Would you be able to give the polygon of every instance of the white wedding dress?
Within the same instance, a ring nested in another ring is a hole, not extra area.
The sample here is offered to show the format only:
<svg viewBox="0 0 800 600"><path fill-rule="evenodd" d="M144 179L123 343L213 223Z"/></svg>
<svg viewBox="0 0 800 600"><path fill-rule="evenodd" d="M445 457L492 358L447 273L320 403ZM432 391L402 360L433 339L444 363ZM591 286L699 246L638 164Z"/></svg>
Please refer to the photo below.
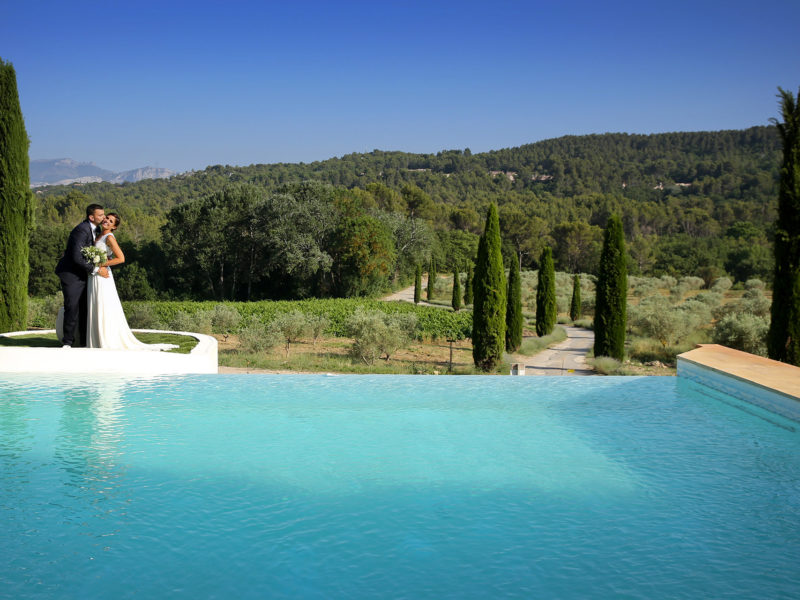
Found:
<svg viewBox="0 0 800 600"><path fill-rule="evenodd" d="M108 268L109 277L105 278L99 275L90 275L88 280L87 299L87 347L114 350L135 350L154 351L169 350L178 346L170 344L146 344L136 339L127 323L110 268ZM109 233L104 235L96 241L95 246L102 248L107 253L109 260L113 257L112 253L106 242L107 237L114 234Z"/></svg>

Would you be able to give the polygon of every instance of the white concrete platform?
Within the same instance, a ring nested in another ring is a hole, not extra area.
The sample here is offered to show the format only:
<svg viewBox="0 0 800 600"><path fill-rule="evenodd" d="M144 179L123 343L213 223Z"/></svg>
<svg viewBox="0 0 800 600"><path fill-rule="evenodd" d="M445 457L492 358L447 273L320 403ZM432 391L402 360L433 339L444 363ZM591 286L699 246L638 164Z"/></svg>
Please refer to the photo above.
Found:
<svg viewBox="0 0 800 600"><path fill-rule="evenodd" d="M134 332L175 334L193 337L199 341L188 355L169 352L112 350L79 348L45 348L0 346L0 372L29 373L98 373L162 375L167 374L195 374L218 373L218 344L216 339L207 335L187 332L141 329L135 329ZM55 329L4 333L0 337L13 337L25 335L55 333Z"/></svg>

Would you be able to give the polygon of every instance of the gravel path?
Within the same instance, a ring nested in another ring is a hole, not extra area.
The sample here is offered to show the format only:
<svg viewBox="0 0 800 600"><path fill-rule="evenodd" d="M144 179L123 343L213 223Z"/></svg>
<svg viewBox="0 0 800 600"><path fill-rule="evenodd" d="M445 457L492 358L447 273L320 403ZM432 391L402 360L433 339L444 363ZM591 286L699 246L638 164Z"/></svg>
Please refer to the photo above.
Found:
<svg viewBox="0 0 800 600"><path fill-rule="evenodd" d="M381 300L388 301L404 301L413 303L414 299L414 287L413 285L409 287L398 291L390 295L381 298ZM421 296L424 298L426 294L427 284L427 275L423 276L421 284L422 292ZM418 304L423 305L432 306L440 308L446 308L444 306L428 303L422 298Z"/></svg>
<svg viewBox="0 0 800 600"><path fill-rule="evenodd" d="M586 353L591 349L594 343L594 335L592 330L563 325L569 338L531 357L516 355L518 362L525 364L525 375L593 375L596 373L585 362Z"/></svg>

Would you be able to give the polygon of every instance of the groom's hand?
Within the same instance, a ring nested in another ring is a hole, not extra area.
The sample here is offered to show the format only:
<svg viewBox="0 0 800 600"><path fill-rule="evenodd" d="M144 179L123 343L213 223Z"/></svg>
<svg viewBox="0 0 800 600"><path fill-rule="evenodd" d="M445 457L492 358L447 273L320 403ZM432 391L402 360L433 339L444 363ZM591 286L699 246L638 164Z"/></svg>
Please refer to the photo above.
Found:
<svg viewBox="0 0 800 600"><path fill-rule="evenodd" d="M99 275L105 278L109 278L109 273L107 268L105 267L100 267L98 271Z"/></svg>

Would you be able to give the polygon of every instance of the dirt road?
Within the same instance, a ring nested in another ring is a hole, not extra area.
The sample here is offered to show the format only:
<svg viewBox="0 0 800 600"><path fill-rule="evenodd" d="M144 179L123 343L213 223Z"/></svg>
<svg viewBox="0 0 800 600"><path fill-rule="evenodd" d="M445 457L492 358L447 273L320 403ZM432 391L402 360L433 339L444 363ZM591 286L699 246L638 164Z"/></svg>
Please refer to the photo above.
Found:
<svg viewBox="0 0 800 600"><path fill-rule="evenodd" d="M525 375L592 375L596 373L585 363L586 352L592 348L594 341L594 333L590 330L563 325L569 337L564 341L549 348L533 356L527 357L520 355L516 355L517 361L525 364Z"/></svg>
<svg viewBox="0 0 800 600"><path fill-rule="evenodd" d="M410 287L400 290L390 295L381 298L381 300L388 301L404 301L413 303L414 299L414 286L410 286ZM427 284L427 276L423 276L421 284L422 294L420 295L424 298L426 294ZM442 306L428 303L424 299L419 302L420 305L435 306L443 308Z"/></svg>

